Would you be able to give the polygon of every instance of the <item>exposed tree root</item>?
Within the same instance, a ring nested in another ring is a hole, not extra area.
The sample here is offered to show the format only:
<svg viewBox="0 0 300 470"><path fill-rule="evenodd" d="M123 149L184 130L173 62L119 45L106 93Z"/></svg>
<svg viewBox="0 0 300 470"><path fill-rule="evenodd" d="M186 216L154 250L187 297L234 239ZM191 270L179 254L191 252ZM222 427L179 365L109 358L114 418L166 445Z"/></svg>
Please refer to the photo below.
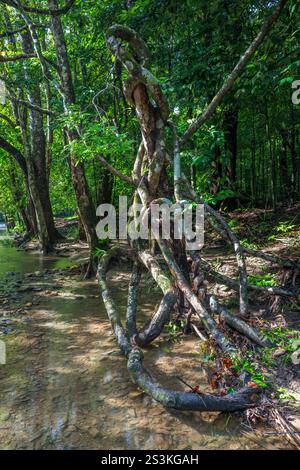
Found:
<svg viewBox="0 0 300 470"><path fill-rule="evenodd" d="M128 339L128 334L123 327L118 310L108 290L106 282L106 273L109 267L110 261L120 253L120 249L116 247L102 257L99 264L97 276L103 299L114 332L119 346L122 352L128 359L127 367L132 381L157 401L167 407L179 410L206 411L235 411L247 409L247 408L257 406L261 392L259 388L245 387L236 392L223 397L199 393L192 393L175 391L164 388L159 382L152 378L142 365L143 357L142 351L137 347L131 345ZM132 280L130 289L134 291L133 295L136 296L136 280ZM130 309L132 312L132 305Z"/></svg>
<svg viewBox="0 0 300 470"><path fill-rule="evenodd" d="M224 306L220 304L214 296L210 296L210 307L213 312L218 314L224 319L225 323L234 329L250 339L255 343L260 346L265 347L270 346L270 343L264 339L262 335L255 331L255 329L250 326L244 321L231 314Z"/></svg>
<svg viewBox="0 0 300 470"><path fill-rule="evenodd" d="M127 367L132 381L157 401L167 407L179 410L204 411L218 411L231 412L246 409L257 405L260 395L259 389L254 389L250 387L245 387L236 392L223 397L199 393L181 392L167 389L161 386L161 384L151 377L148 372L144 369L142 364L143 356L142 351L138 349L133 349L130 354Z"/></svg>
<svg viewBox="0 0 300 470"><path fill-rule="evenodd" d="M224 353L229 354L237 352L237 350L223 334L217 326L214 320L205 307L193 291L188 282L183 275L178 265L175 260L171 251L166 242L162 240L158 240L159 245L166 262L167 263L172 274L176 281L179 288L183 293L185 297L189 302L203 323L206 330L213 338Z"/></svg>
<svg viewBox="0 0 300 470"><path fill-rule="evenodd" d="M131 278L128 290L128 297L126 319L126 327L130 341L137 333L136 321L137 305L137 301L138 287L140 282L141 276L141 272L138 263L134 262Z"/></svg>
<svg viewBox="0 0 300 470"><path fill-rule="evenodd" d="M177 299L178 317L187 315L187 324L190 323L192 314L197 314L208 335L227 357L240 358L241 352L238 347L230 341L222 325L218 325L214 318L214 314L220 315L226 324L251 340L259 346L268 345L262 336L244 321L234 316L214 297L209 294L203 282L204 277L199 269L208 272L200 265L191 273L184 244L172 238L167 242L151 227L146 234L153 240L147 245L153 247L155 239L164 261L164 267L153 251L143 248L137 243L136 258L147 268L163 293L162 301L148 325L138 331L136 322L137 310L137 295L140 278L139 268L136 261L129 287L126 324L126 330L124 330L118 311L108 291L105 276L110 261L117 252L117 248L106 254L100 261L98 271L98 279L106 309L119 345L124 355L128 357L128 369L133 382L158 401L168 407L184 410L213 411L233 411L243 409L257 405L260 392L258 387L246 387L237 392L223 397L193 393L179 392L166 389L150 376L142 364L143 355L138 346L145 346L159 336L165 323L171 318L171 314ZM279 6L263 26L261 31L233 72L232 76L225 87L221 89L216 101L209 107L210 111L186 132L180 140L175 126L169 118L168 103L163 94L159 83L149 70L149 56L147 47L135 31L122 25L115 25L109 29L107 37L108 48L120 63L128 75L124 85L124 92L128 103L134 106L141 131L142 142L130 178L118 173L116 169L102 161L109 171L135 187L133 219L136 227L144 224L140 221L150 212L153 203L163 202L170 205L174 199L179 205L188 202L203 204L201 198L193 190L181 167L180 146L200 127L232 85L241 71L255 51L279 16L287 0L281 0ZM236 235L218 211L204 203L207 219L215 231L231 244L235 253L239 276L238 282L227 278L233 288L239 290L240 306L239 312L241 317L248 317L248 283L245 252ZM168 155L166 133L170 127L173 134L173 159ZM166 169L172 160L174 168L174 181L171 187ZM286 290L279 288L265 288L264 292L289 296ZM197 326L193 325L197 335L202 336ZM138 204L143 208L138 211Z"/></svg>
<svg viewBox="0 0 300 470"><path fill-rule="evenodd" d="M176 296L175 291L170 280L164 271L160 267L158 263L148 250L146 250L139 253L139 257L147 268L148 268L154 279L163 292L164 295L160 304L157 310L153 316L149 324L144 327L140 332L136 331L136 321L135 317L136 309L136 290L132 288L130 293L132 299L130 303L129 313L127 310L127 316L129 316L129 325L131 331L135 330L136 332L134 335L130 335L131 342L139 346L144 346L148 344L158 337L161 332L164 325L170 320L172 308L173 308L176 301Z"/></svg>
<svg viewBox="0 0 300 470"><path fill-rule="evenodd" d="M110 321L119 346L122 352L126 356L128 356L131 350L131 347L129 343L123 328L118 310L108 290L106 280L106 273L108 269L110 263L113 258L118 256L121 251L119 247L113 247L108 253L104 255L99 263L97 273L97 277L100 287L104 304Z"/></svg>

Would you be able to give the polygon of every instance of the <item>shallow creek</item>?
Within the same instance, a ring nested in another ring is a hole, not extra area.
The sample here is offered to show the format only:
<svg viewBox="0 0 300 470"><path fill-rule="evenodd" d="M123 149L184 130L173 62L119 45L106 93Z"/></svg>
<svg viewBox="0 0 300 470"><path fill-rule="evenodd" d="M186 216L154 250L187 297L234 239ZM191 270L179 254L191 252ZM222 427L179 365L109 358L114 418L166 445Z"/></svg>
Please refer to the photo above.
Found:
<svg viewBox="0 0 300 470"><path fill-rule="evenodd" d="M0 246L0 295L2 285L2 302L0 306L0 319L10 319L10 330L0 338L5 342L7 351L7 365L0 365L0 449L257 449L288 448L286 442L267 433L259 434L244 431L236 417L218 413L181 413L167 410L135 387L128 378L125 360L120 354L110 328L97 286L94 282L82 281L79 276L64 274L60 271L48 271L66 267L66 260L53 258L43 259L37 254L23 252ZM165 384L183 390L183 386L175 376L181 375L185 381L208 391L207 381L199 359L199 341L194 338L188 338L171 345L163 337L146 350L145 366ZM120 308L124 313L129 272L125 269L121 272L113 269L109 274L109 282ZM148 318L161 296L149 292L146 281L141 289L140 310ZM10 304L3 300L3 287L9 289L13 302L21 308L10 315Z"/></svg>

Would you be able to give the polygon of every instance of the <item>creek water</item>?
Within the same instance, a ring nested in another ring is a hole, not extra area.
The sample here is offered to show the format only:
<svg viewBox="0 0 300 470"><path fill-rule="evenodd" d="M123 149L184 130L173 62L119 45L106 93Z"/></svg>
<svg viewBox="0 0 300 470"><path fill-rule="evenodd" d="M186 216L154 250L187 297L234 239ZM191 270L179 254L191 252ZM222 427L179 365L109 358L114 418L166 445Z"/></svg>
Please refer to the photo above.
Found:
<svg viewBox="0 0 300 470"><path fill-rule="evenodd" d="M53 258L43 258L37 254L22 252L0 245L0 289L10 285L24 291L21 298L16 291L14 302L20 302L20 310L12 315L11 331L0 338L5 342L7 353L7 364L0 367L0 449L238 449L286 448L287 444L281 439L265 434L259 436L251 432L245 433L236 416L215 413L196 413L169 411L136 388L128 377L125 361L117 347L95 282L82 281L79 277L66 275L61 272L49 272L49 268L62 268L61 263L66 261ZM145 366L166 385L183 391L184 387L177 379L178 374L192 385L200 384L203 390L209 390L199 359L199 343L197 339L191 338L171 344L163 337L145 351ZM124 312L129 271L120 269L109 272L109 284L114 294L118 307ZM148 280L142 285L139 311L143 313L144 318L149 317L160 298L159 293L152 295ZM5 302L0 308L0 318L10 318L9 307Z"/></svg>

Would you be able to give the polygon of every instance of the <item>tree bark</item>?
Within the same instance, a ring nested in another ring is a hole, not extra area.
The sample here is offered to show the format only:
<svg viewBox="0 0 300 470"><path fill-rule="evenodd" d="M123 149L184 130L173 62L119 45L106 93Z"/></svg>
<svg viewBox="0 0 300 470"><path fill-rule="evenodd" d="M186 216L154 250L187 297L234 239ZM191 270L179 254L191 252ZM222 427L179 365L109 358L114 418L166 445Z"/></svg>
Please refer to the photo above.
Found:
<svg viewBox="0 0 300 470"><path fill-rule="evenodd" d="M35 208L37 217L39 235L42 251L46 254L53 250L53 245L59 237L55 227L53 214L49 191L48 168L46 154L46 144L42 114L35 110L30 109L29 113L30 127L30 142L28 142L27 131L27 113L21 110L18 117L20 123L23 142L25 159L27 164L29 188ZM28 94L30 102L41 108L41 95L39 82L29 77L25 68L25 78L28 80L29 86ZM30 53L33 49L32 41L29 32L25 31L21 36L22 40L22 48L25 53Z"/></svg>
<svg viewBox="0 0 300 470"><path fill-rule="evenodd" d="M70 153L69 165L78 208L81 220L83 224L91 254L89 270L89 275L93 270L93 250L97 247L98 243L96 232L96 213L86 178L84 163L76 161L74 156ZM75 104L76 100L68 54L64 34L61 23L60 17L56 15L51 15L51 22L57 58L60 81L60 88L63 99L64 108L67 115L70 112L71 106ZM69 143L80 138L78 131L71 130L66 125L66 134ZM54 11L58 10L58 5L57 0L48 0L48 6L50 11Z"/></svg>

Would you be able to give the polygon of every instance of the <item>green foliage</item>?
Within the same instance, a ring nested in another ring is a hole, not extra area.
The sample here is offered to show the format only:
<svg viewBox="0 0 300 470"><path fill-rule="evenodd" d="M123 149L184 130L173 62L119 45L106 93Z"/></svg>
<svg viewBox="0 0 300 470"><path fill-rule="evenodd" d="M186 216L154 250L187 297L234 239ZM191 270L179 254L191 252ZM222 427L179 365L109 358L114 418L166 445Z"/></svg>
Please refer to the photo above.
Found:
<svg viewBox="0 0 300 470"><path fill-rule="evenodd" d="M262 286L269 287L276 286L278 283L275 274L266 273L262 274L248 275L248 280L249 284L258 286Z"/></svg>
<svg viewBox="0 0 300 470"><path fill-rule="evenodd" d="M300 332L294 331L278 327L280 328L266 328L261 331L264 337L269 340L272 345L271 347L260 348L257 352L250 350L244 352L242 356L236 357L232 359L232 368L239 374L244 370L248 372L251 376L251 380L258 386L262 388L273 387L273 384L271 380L272 375L272 371L276 366L279 361L288 362L292 353L297 350L298 350L300 342ZM292 400L291 396L282 389L277 390L279 400ZM283 355L276 356L276 351L278 350L283 351Z"/></svg>
<svg viewBox="0 0 300 470"><path fill-rule="evenodd" d="M175 322L169 322L165 327L170 336L170 341L173 342L177 341L178 337L178 334L182 332L184 328L185 324L184 320L179 320Z"/></svg>
<svg viewBox="0 0 300 470"><path fill-rule="evenodd" d="M288 355L288 357L299 348L300 332L291 330L285 329L281 327L275 328L266 328L262 330L263 335L279 348L285 350Z"/></svg>
<svg viewBox="0 0 300 470"><path fill-rule="evenodd" d="M287 402L296 401L296 399L295 395L284 388L282 387L281 387L277 389L277 391L279 402L283 403Z"/></svg>
<svg viewBox="0 0 300 470"><path fill-rule="evenodd" d="M238 229L239 225L239 223L237 219L232 218L232 220L231 218L228 222L229 227L234 230L234 229Z"/></svg>
<svg viewBox="0 0 300 470"><path fill-rule="evenodd" d="M258 248L258 244L253 241L252 240L248 238L249 239L245 239L241 240L241 246L245 248L251 249L255 249L254 250Z"/></svg>
<svg viewBox="0 0 300 470"><path fill-rule="evenodd" d="M14 227L13 229L13 233L17 233L21 234L25 232L25 230L23 226L20 222L17 222Z"/></svg>
<svg viewBox="0 0 300 470"><path fill-rule="evenodd" d="M296 225L291 224L288 222L282 222L275 228L275 232L279 234L287 234L292 231L296 228Z"/></svg>
<svg viewBox="0 0 300 470"><path fill-rule="evenodd" d="M214 361L216 358L216 351L212 344L211 344L208 342L202 342L199 348L199 354L202 361L207 364L211 361Z"/></svg>
<svg viewBox="0 0 300 470"><path fill-rule="evenodd" d="M79 161L86 161L94 158L98 155L104 155L107 159L111 158L115 159L127 157L133 158L134 152L133 141L127 133L119 133L114 125L113 126L93 121L93 116L88 113L83 113L80 111L74 111L61 119L63 125L69 125L72 129L77 130L79 127L83 129L78 140L73 140L68 146L70 153Z"/></svg>
<svg viewBox="0 0 300 470"><path fill-rule="evenodd" d="M71 239L76 240L79 238L79 231L78 226L73 225L68 228L66 232L66 236Z"/></svg>
<svg viewBox="0 0 300 470"><path fill-rule="evenodd" d="M2 247L6 247L9 248L13 246L14 246L13 241L11 238L2 238L4 239L0 239L0 244Z"/></svg>
<svg viewBox="0 0 300 470"><path fill-rule="evenodd" d="M258 387L262 388L266 388L269 384L267 376L261 371L261 367L259 362L255 362L252 357L247 358L242 358L244 359L236 358L233 359L232 369L236 371L236 372L240 374L244 370L251 374L251 379Z"/></svg>
<svg viewBox="0 0 300 470"><path fill-rule="evenodd" d="M107 251L108 245L108 241L106 240L99 240L98 243L98 247L95 248L93 253L93 257L96 259L99 259L105 255Z"/></svg>
<svg viewBox="0 0 300 470"><path fill-rule="evenodd" d="M97 247L94 251L93 253L93 257L98 259L102 257L106 254L106 251L102 249Z"/></svg>

